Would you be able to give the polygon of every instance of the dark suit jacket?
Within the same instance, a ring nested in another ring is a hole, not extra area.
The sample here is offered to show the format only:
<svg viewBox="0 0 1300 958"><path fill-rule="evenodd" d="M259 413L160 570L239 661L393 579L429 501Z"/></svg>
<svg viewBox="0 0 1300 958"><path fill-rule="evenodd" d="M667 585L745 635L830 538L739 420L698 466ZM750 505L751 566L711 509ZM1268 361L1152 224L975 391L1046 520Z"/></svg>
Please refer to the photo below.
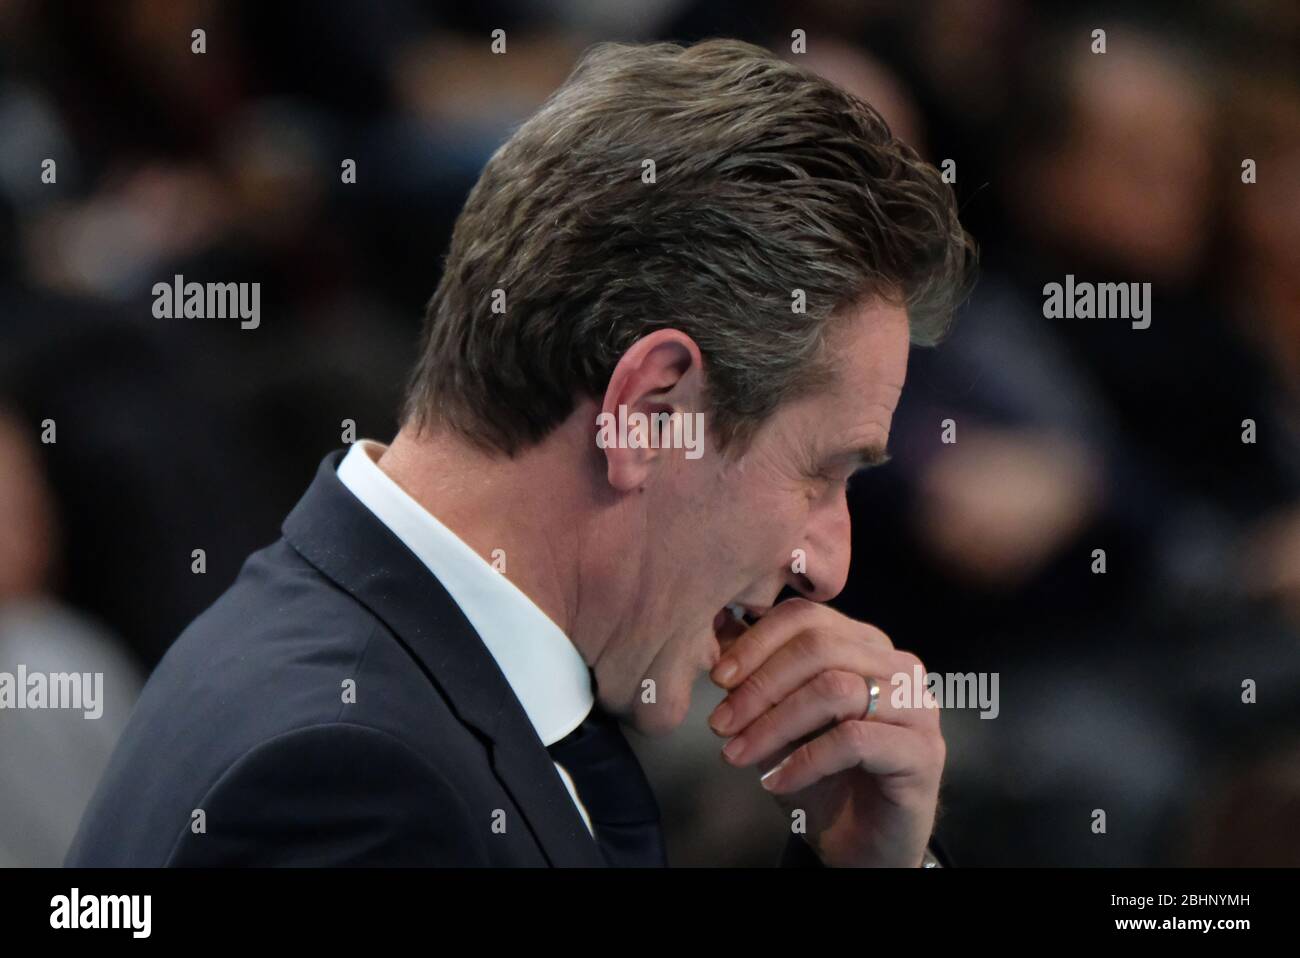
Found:
<svg viewBox="0 0 1300 958"><path fill-rule="evenodd" d="M445 590L421 562L340 483L335 474L340 451L325 458L313 483L283 524L283 539L249 557L234 584L184 631L149 679L66 858L70 866L267 865L513 865L601 866L604 862L539 738L491 655ZM354 683L355 703L344 702L348 682Z"/></svg>
<svg viewBox="0 0 1300 958"><path fill-rule="evenodd" d="M283 539L249 557L234 584L181 634L147 682L65 860L71 867L248 866L270 865L603 866L604 861L522 707L478 635L437 579L340 481L335 473L342 451L327 455L309 489L282 525ZM785 867L822 867L812 850L797 836L790 836L779 863Z"/></svg>

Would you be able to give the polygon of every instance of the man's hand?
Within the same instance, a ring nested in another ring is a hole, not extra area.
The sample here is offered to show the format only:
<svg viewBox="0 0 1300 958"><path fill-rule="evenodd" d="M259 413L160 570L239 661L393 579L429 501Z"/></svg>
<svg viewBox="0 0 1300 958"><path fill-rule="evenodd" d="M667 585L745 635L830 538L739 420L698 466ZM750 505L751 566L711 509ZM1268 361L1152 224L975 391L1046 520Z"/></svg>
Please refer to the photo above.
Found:
<svg viewBox="0 0 1300 958"><path fill-rule="evenodd" d="M715 733L730 738L723 755L737 767L756 765L768 771L762 783L788 811L803 809L807 817L807 841L828 866L920 866L933 827L946 748L940 732L939 708L896 708L891 705L891 677L903 672L910 682L920 661L910 653L896 650L883 632L809 600L795 599L778 604L728 648L711 673L714 682L730 692L709 719ZM875 713L866 720L870 682L874 678L881 689ZM925 690L923 701L933 706L933 697Z"/></svg>

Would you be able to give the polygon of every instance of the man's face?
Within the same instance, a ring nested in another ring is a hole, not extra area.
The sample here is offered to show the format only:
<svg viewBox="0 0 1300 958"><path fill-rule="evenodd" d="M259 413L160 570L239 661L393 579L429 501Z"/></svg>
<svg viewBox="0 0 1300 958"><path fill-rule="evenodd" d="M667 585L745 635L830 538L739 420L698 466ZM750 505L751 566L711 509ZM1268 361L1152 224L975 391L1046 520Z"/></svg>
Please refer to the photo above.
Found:
<svg viewBox="0 0 1300 958"><path fill-rule="evenodd" d="M677 727L687 715L692 687L701 673L709 671L738 631L721 613L733 602L760 616L788 584L815 601L829 601L845 584L850 556L850 526L845 487L851 474L884 452L906 371L909 334L905 310L877 303L857 310L836 332L831 345L840 367L835 381L821 390L784 404L760 427L744 454L728 459L706 444L703 457L691 460L678 453L664 465L665 474L646 488L638 531L627 552L623 608L631 610L595 666L602 702L646 733L662 733Z"/></svg>

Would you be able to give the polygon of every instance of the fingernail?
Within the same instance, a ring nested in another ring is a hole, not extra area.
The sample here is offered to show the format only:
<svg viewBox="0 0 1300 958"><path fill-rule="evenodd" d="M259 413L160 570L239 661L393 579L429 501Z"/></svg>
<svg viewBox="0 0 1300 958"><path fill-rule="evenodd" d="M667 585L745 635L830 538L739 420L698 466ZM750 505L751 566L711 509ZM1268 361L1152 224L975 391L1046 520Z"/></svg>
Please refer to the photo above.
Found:
<svg viewBox="0 0 1300 958"><path fill-rule="evenodd" d="M786 764L788 758L762 775L760 779L760 784L767 790L771 790L776 787L779 774Z"/></svg>
<svg viewBox="0 0 1300 958"><path fill-rule="evenodd" d="M735 676L738 670L738 666L734 660L725 659L716 665L712 673L712 677L714 682L721 685L726 684L731 678Z"/></svg>
<svg viewBox="0 0 1300 958"><path fill-rule="evenodd" d="M736 761L744 749L746 743L743 736L737 736L728 742L726 746L722 749L724 755L731 761Z"/></svg>
<svg viewBox="0 0 1300 958"><path fill-rule="evenodd" d="M733 710L729 703L724 700L714 711L709 719L709 723L715 732L722 733L728 726L733 716Z"/></svg>

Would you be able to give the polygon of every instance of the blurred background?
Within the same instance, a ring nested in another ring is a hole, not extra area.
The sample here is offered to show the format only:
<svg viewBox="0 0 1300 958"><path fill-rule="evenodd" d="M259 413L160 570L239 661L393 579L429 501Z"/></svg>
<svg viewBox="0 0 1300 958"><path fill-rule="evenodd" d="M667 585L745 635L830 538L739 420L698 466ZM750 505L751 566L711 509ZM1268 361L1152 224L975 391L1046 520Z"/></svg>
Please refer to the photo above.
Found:
<svg viewBox="0 0 1300 958"><path fill-rule="evenodd" d="M854 567L838 606L883 628L936 672L998 672L1000 713L944 712L948 757L938 833L958 865L1300 865L1300 6L1289 0L1034 4L1012 0L564 0L466 3L147 0L94 4L0 0L0 670L105 671L107 704L97 723L72 713L0 711L0 865L58 865L142 681L180 630L231 582L248 553L277 538L279 525L351 419L358 437L391 438L405 376L458 208L489 154L559 83L593 41L740 37L786 54L869 100L930 161L954 160L963 220L982 246L982 279L945 346L915 353L891 442L893 463L854 482ZM788 825L748 772L725 767L705 719L720 695L705 682L684 729L664 741L636 741L661 800L674 865L771 865ZM1125 320L1044 320L1041 289L1070 273L1083 280L1153 284L1152 327L1137 332ZM180 273L189 280L261 282L262 323L153 318L151 285ZM506 30L507 55L490 53L490 31ZM807 53L790 54L794 29L807 31ZM356 184L339 182L343 160L356 160ZM1092 30L1106 30L1107 53L1092 54ZM956 421L957 443L941 443L942 420ZM206 53L190 52L194 28L206 30ZM1243 160L1255 160L1258 182L1242 183ZM1093 833L1093 809L1106 810L1106 834ZM56 182L41 182L44 159L56 159ZM1106 573L1093 573L1094 549L1105 549ZM1242 703L1244 681L1257 684L1257 702Z"/></svg>

